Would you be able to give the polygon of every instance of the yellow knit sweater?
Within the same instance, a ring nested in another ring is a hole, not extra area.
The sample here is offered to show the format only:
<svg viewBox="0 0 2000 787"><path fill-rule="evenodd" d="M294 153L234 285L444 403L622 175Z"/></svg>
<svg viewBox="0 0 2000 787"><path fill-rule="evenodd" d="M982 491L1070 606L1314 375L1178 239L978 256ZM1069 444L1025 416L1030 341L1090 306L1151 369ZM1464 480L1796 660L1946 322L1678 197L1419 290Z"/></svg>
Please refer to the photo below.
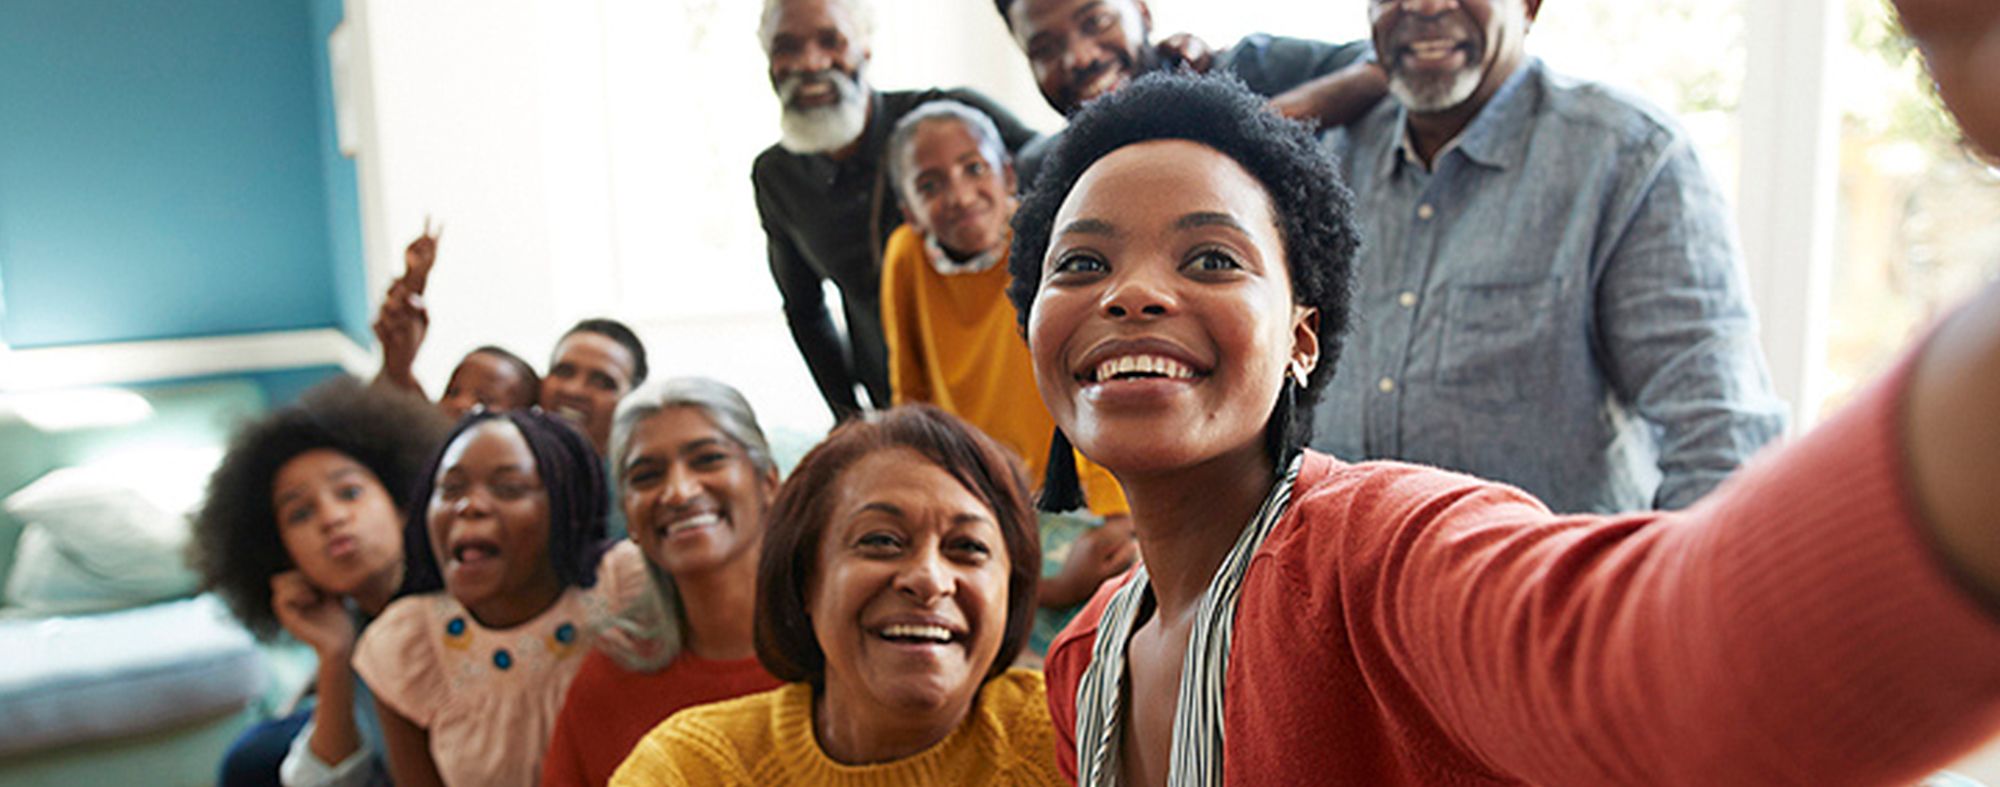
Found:
<svg viewBox="0 0 2000 787"><path fill-rule="evenodd" d="M653 729L635 748L611 779L613 787L664 785L700 785L872 787L950 785L1065 785L1054 758L1055 741L1041 672L1015 668L986 682L968 717L945 740L916 755L891 762L857 766L841 764L829 758L816 742L812 717L812 688L806 683L792 683L774 690L680 712Z"/></svg>
<svg viewBox="0 0 2000 787"><path fill-rule="evenodd" d="M957 415L1015 451L1026 463L1031 484L1040 485L1055 425L1036 389L1029 352L1020 334L1016 313L1005 293L1010 280L1005 259L983 272L949 276L938 273L930 261L921 235L908 224L897 229L885 248L881 284L881 307L894 404L926 402ZM1077 454L1079 480L1091 511L1103 516L1128 513L1129 507L1114 476Z"/></svg>

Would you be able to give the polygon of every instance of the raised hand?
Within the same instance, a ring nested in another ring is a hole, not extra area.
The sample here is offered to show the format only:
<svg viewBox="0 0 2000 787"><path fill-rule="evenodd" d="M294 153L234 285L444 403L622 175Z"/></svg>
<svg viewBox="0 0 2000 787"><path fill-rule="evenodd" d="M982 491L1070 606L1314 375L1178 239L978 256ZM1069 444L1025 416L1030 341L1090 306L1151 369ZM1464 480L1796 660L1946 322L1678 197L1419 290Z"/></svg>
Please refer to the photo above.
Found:
<svg viewBox="0 0 2000 787"><path fill-rule="evenodd" d="M430 272L436 260L437 248L443 233L442 221L433 231L431 218L426 214L422 235L407 246L405 252L406 270L399 283L413 293L420 296L425 292Z"/></svg>
<svg viewBox="0 0 2000 787"><path fill-rule="evenodd" d="M414 360L427 334L428 316L421 294L406 286L406 279L398 279L390 288L372 325L372 329L383 350L383 365L378 378L382 381L421 393L421 388L415 381L413 369Z"/></svg>
<svg viewBox="0 0 2000 787"><path fill-rule="evenodd" d="M383 364L376 382L389 384L423 395L422 388L413 375L414 360L427 334L428 316L423 297L443 232L442 222L433 230L431 218L426 215L422 235L407 245L405 252L406 271L389 288L371 328L383 350Z"/></svg>

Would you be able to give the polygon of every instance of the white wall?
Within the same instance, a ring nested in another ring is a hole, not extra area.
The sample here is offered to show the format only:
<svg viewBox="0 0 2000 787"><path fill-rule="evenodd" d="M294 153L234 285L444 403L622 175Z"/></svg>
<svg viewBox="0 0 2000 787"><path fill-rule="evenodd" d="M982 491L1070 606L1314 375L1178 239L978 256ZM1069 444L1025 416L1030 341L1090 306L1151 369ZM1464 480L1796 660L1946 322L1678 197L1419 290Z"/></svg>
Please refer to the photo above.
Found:
<svg viewBox="0 0 2000 787"><path fill-rule="evenodd" d="M357 0L348 4L348 20L362 40L353 81L361 135L358 154L365 243L372 305L402 268L402 247L418 233L427 214L444 223L439 260L427 295L433 323L417 372L435 394L464 351L484 343L498 343L539 362L568 313L555 285L566 266L555 264L555 223L547 207L559 196L549 190L544 115L550 103L543 94L542 40L536 6L525 3L487 3L474 0Z"/></svg>
<svg viewBox="0 0 2000 787"><path fill-rule="evenodd" d="M447 225L428 299L433 324L417 374L435 393L463 352L482 343L499 343L541 365L560 330L581 317L606 314L631 323L647 342L656 374L705 374L741 386L769 421L814 430L830 421L785 328L766 264L748 178L753 156L775 140L776 109L755 35L758 3L701 0L671 5L650 0L350 0L349 17L365 42L357 71L364 223L374 301L401 270L401 250L430 214ZM1000 100L1043 129L1060 123L1042 102L997 14L985 3L879 2L877 40L899 45L878 48L869 76L884 89L970 85Z"/></svg>

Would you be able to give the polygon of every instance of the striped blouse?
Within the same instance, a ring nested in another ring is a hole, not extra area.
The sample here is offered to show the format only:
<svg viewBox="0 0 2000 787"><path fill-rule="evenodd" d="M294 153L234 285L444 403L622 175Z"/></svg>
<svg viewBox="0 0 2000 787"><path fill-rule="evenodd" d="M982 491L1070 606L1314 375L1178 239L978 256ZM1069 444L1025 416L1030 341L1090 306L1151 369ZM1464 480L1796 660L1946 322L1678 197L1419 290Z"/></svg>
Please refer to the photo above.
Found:
<svg viewBox="0 0 2000 787"><path fill-rule="evenodd" d="M1294 457L1250 523L1245 527L1201 597L1181 673L1172 733L1172 750L1168 787L1198 787L1222 783L1224 730L1222 724L1223 691L1239 588L1255 553L1289 504L1303 454ZM1091 659L1078 687L1076 728L1078 780L1080 787L1115 787L1119 782L1119 715L1127 645L1151 594L1149 576L1143 564L1105 607Z"/></svg>

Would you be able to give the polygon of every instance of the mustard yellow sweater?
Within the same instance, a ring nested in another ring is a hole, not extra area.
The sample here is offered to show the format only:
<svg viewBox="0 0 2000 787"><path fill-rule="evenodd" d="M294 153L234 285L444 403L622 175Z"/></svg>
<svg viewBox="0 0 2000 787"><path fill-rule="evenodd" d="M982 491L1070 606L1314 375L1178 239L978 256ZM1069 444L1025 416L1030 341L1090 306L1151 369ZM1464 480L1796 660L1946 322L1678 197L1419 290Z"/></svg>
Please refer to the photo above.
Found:
<svg viewBox="0 0 2000 787"><path fill-rule="evenodd" d="M1055 424L1038 396L1028 350L1020 334L1016 314L1005 293L1009 280L1005 259L983 272L949 276L938 273L929 259L921 234L907 224L897 229L885 248L881 284L881 312L890 365L890 379L894 404L928 402L967 421L1013 450L1026 462L1030 483L1040 486ZM1090 509L1100 515L1124 514L1130 511L1118 483L1108 472L1077 455L1079 479Z"/></svg>
<svg viewBox="0 0 2000 787"><path fill-rule="evenodd" d="M792 683L771 691L679 712L646 734L611 779L611 786L700 785L872 787L950 785L994 786L1067 785L1055 763L1055 742L1041 672L1014 668L984 684L968 718L942 742L914 756L886 763L857 766L841 764L827 757L816 741L812 717L812 689L807 683Z"/></svg>

